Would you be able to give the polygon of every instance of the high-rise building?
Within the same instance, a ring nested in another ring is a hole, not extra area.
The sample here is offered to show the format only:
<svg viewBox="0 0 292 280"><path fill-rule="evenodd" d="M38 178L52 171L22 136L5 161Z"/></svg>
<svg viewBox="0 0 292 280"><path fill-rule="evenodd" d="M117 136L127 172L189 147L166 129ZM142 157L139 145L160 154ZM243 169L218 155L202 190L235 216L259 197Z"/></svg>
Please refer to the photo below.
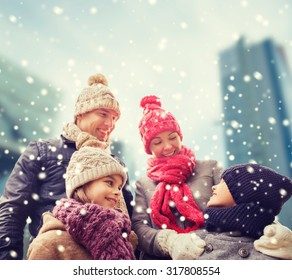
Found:
<svg viewBox="0 0 292 280"><path fill-rule="evenodd" d="M55 133L54 129L60 110L62 110L61 99L61 92L53 87L49 82L44 82L38 77L25 71L23 68L2 57L0 60L0 195L1 195L7 180L19 156L31 140L37 140L41 138L45 138L52 137ZM30 236L26 226L24 233L24 258L25 258Z"/></svg>
<svg viewBox="0 0 292 280"><path fill-rule="evenodd" d="M267 39L258 43L248 45L242 37L235 45L225 50L220 53L220 66L221 84L223 96L223 107L224 120L223 124L225 132L226 153L227 161L226 165L229 166L239 163L255 162L270 167L284 175L292 177L291 121L292 87L291 75L283 48L277 46L272 39ZM289 206L285 206L282 216L282 221L292 228L292 203L291 200Z"/></svg>
<svg viewBox="0 0 292 280"><path fill-rule="evenodd" d="M61 93L48 82L43 81L35 75L29 73L23 68L2 57L0 60L0 148L0 193L1 195L7 179L16 161L23 150L27 146L29 141L50 137L54 134L54 129L59 112L62 108L58 104L61 100Z"/></svg>

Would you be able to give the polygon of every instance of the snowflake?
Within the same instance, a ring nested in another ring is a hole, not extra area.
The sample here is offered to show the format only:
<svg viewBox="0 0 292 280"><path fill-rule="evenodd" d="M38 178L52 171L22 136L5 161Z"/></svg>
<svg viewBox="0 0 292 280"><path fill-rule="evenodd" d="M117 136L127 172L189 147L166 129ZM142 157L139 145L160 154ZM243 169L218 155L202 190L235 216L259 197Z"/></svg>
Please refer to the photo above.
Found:
<svg viewBox="0 0 292 280"><path fill-rule="evenodd" d="M181 216L180 219L181 222L183 222L187 219L183 216Z"/></svg>
<svg viewBox="0 0 292 280"><path fill-rule="evenodd" d="M10 252L10 256L13 258L17 258L18 255L16 251L12 250Z"/></svg>
<svg viewBox="0 0 292 280"><path fill-rule="evenodd" d="M46 174L45 172L41 172L38 174L38 178L41 180L45 179L47 175Z"/></svg>
<svg viewBox="0 0 292 280"><path fill-rule="evenodd" d="M63 252L65 251L65 247L62 245L58 245L57 248L58 251Z"/></svg>
<svg viewBox="0 0 292 280"><path fill-rule="evenodd" d="M83 207L80 211L80 215L85 216L87 214L87 210L84 208Z"/></svg>
<svg viewBox="0 0 292 280"><path fill-rule="evenodd" d="M33 193L32 196L33 200L37 201L38 199L39 201L39 195L37 193Z"/></svg>

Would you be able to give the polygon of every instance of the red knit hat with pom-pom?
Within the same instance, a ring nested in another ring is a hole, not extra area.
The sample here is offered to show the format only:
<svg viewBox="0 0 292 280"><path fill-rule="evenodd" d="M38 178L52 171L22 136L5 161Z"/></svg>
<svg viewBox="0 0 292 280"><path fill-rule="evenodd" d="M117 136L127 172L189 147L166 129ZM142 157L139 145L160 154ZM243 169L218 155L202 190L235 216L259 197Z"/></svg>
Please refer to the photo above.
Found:
<svg viewBox="0 0 292 280"><path fill-rule="evenodd" d="M153 95L143 97L139 105L144 109L143 116L139 123L139 127L141 138L143 142L145 150L147 154L151 154L149 147L151 140L157 135L162 132L170 130L171 131L175 131L179 134L181 141L183 137L181 130L179 125L177 121L171 113L161 108L161 102L158 97Z"/></svg>

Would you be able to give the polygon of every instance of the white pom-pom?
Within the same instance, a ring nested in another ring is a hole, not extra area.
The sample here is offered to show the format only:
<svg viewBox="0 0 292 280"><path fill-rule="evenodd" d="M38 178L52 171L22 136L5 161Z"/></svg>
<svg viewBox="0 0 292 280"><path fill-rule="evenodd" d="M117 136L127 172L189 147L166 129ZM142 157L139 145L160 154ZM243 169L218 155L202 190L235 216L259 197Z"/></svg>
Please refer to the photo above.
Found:
<svg viewBox="0 0 292 280"><path fill-rule="evenodd" d="M90 76L88 80L89 87L90 86L94 84L102 84L106 86L108 86L108 82L106 78L103 74L97 74Z"/></svg>

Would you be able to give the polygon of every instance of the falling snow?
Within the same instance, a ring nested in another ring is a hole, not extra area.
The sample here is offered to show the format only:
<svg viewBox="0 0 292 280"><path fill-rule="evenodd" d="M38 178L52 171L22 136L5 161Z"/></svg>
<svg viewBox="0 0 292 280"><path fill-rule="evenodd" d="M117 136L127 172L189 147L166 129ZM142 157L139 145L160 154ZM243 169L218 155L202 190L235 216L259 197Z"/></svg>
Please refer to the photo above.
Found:
<svg viewBox="0 0 292 280"><path fill-rule="evenodd" d="M132 1L126 0L104 1L74 7L68 2L52 3L46 0L37 4L33 1L6 1L0 13L1 46L0 67L1 100L0 105L0 188L1 192L14 164L30 141L54 137L59 135L64 124L73 120L74 101L82 88L86 85L88 76L95 72L104 72L108 77L110 87L120 102L122 115L113 133L112 151L126 162L132 190L136 188L135 181L146 174L147 160L137 126L142 113L139 102L144 95L153 93L161 97L163 106L177 117L184 134L183 143L194 151L198 159L216 159L225 167L238 162L257 162L271 167L290 176L292 168L291 151L292 120L291 97L292 80L288 70L292 66L291 4L282 0L266 6L266 1L241 1L234 4L232 12L227 12L219 2L210 4L205 1L173 1L173 10L169 9L169 1L151 0ZM258 55L262 59L253 63L252 52L259 48L264 40L273 38L275 58L266 60ZM131 201L137 212L152 213L150 208L145 209ZM48 177L44 166L36 176L41 181ZM243 48L241 57L236 56L235 52L225 53L232 48ZM35 201L40 201L40 194L34 193L30 197ZM203 194L198 191L192 193L195 199L201 198ZM242 36L247 40L243 45L238 45ZM29 161L41 160L30 154ZM62 164L63 157L60 153L58 165ZM50 150L55 153L58 149L51 145ZM11 251L11 257L17 257L17 252ZM175 207L175 202L169 201L170 207ZM79 214L86 215L86 210L82 209ZM271 79L268 73L276 70ZM260 182L253 182L256 190ZM280 194L285 197L285 191L281 189ZM60 245L59 252L64 251L64 247ZM253 173L253 168L249 167L248 172ZM185 217L181 216L179 220L184 221ZM75 172L80 172L78 165ZM8 210L13 214L13 207ZM54 197L53 191L48 195ZM20 177L24 171L19 171ZM23 204L28 205L28 199ZM186 195L183 200L188 201Z"/></svg>

